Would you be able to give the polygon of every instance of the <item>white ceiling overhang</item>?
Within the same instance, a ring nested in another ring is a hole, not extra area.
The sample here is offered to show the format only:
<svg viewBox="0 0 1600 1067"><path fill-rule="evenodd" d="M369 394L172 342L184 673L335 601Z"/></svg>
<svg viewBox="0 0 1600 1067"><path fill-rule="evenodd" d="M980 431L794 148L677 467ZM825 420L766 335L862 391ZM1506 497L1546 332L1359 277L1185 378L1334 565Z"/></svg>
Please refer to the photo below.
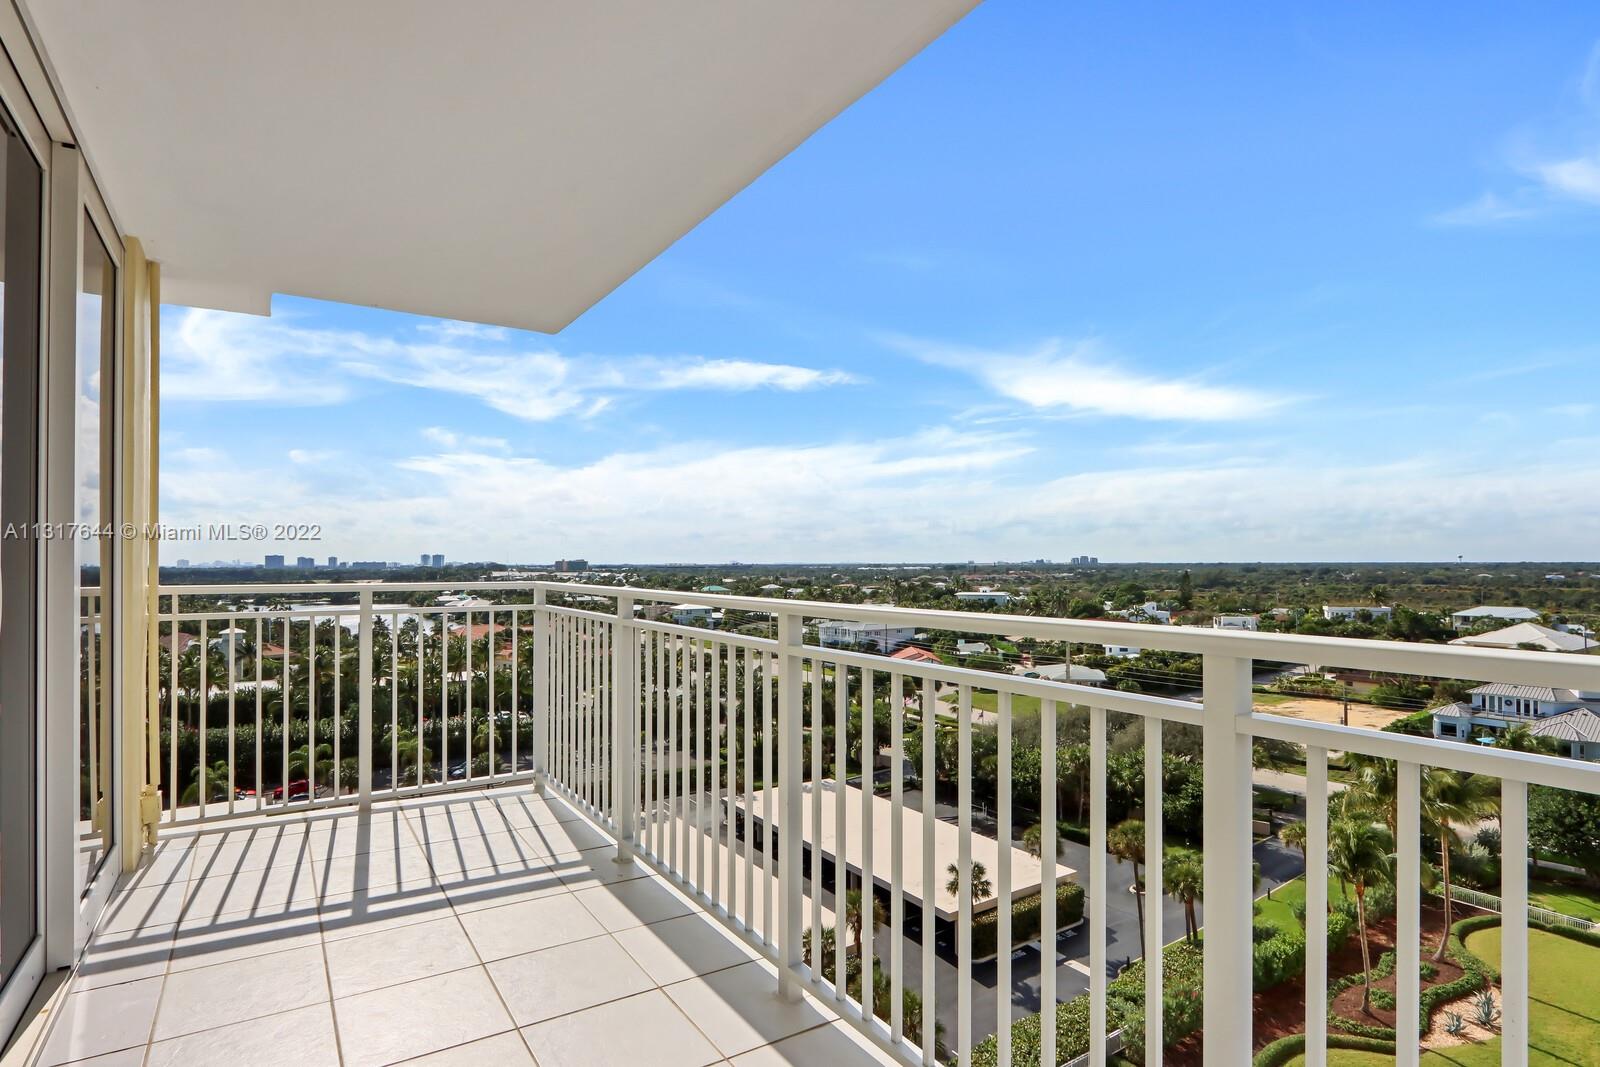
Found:
<svg viewBox="0 0 1600 1067"><path fill-rule="evenodd" d="M977 0L475 0L453 4L404 0L275 0L242 4L208 0L34 0L27 7L73 126L121 226L163 264L164 295L170 302L265 313L275 292L550 332L561 329L934 39Z"/></svg>

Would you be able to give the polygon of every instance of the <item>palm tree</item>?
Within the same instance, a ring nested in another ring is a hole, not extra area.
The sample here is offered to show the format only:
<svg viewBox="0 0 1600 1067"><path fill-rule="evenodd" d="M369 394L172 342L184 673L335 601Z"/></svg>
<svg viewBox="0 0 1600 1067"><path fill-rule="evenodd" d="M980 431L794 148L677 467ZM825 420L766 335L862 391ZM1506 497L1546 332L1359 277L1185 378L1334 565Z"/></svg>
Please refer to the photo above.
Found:
<svg viewBox="0 0 1600 1067"><path fill-rule="evenodd" d="M1392 837L1395 832L1397 820L1398 784L1398 766L1396 761L1358 754L1350 754L1347 758L1350 768L1356 772L1356 781L1339 796L1339 806L1344 816L1355 817L1359 812L1368 811L1381 816Z"/></svg>
<svg viewBox="0 0 1600 1067"><path fill-rule="evenodd" d="M1358 927L1362 952L1364 985L1362 1011L1370 1015L1371 993L1371 965L1366 916L1366 894L1369 887L1388 878L1394 838L1384 828L1373 822L1359 818L1341 818L1330 827L1328 857L1329 866L1353 887L1356 896Z"/></svg>
<svg viewBox="0 0 1600 1067"><path fill-rule="evenodd" d="M1025 848L1033 858L1038 859L1042 856L1042 827L1041 823L1036 823L1025 829L1022 835L1022 839Z"/></svg>
<svg viewBox="0 0 1600 1067"><path fill-rule="evenodd" d="M1444 769L1431 769L1426 772L1420 793L1421 815L1424 826L1433 829L1438 834L1444 917L1442 934L1433 958L1437 961L1443 959L1447 948L1452 914L1451 862L1450 855L1454 836L1453 825L1457 823L1471 823L1498 810L1498 797L1489 780L1477 775L1463 775Z"/></svg>
<svg viewBox="0 0 1600 1067"><path fill-rule="evenodd" d="M208 801L215 796L227 799L229 787L229 763L225 760L217 760L210 767L202 768L203 773L197 771L195 778L186 789L181 798L180 803L187 805Z"/></svg>
<svg viewBox="0 0 1600 1067"><path fill-rule="evenodd" d="M864 922L864 913L862 905L862 891L858 889L849 889L846 894L846 924L854 942L850 947L856 954L860 952ZM884 906L873 893L872 900L872 920L875 929L887 923L888 919Z"/></svg>
<svg viewBox="0 0 1600 1067"><path fill-rule="evenodd" d="M971 877L971 899L975 901L992 895L992 886L988 878L985 865L979 861L973 860L970 865ZM959 899L961 887L960 871L957 864L951 862L947 869L949 876L945 887L948 894Z"/></svg>
<svg viewBox="0 0 1600 1067"><path fill-rule="evenodd" d="M1298 821L1285 825L1279 832L1280 839L1284 844L1301 852L1304 858L1307 850L1307 843L1308 827L1304 821Z"/></svg>
<svg viewBox="0 0 1600 1067"><path fill-rule="evenodd" d="M308 780L315 779L315 784L327 784L331 779L332 746L326 743L322 743L315 746L314 752L308 743L290 752L285 772L286 782L304 778Z"/></svg>
<svg viewBox="0 0 1600 1067"><path fill-rule="evenodd" d="M1195 906L1195 902L1203 898L1204 877L1204 862L1200 853L1187 849L1175 848L1168 851L1163 868L1164 886L1165 892L1183 903L1185 912L1185 940L1197 940L1199 930Z"/></svg>
<svg viewBox="0 0 1600 1067"><path fill-rule="evenodd" d="M1144 886L1139 872L1145 858L1145 826L1141 820L1128 819L1113 827L1107 835L1107 848L1109 853L1117 859L1131 863L1133 867L1133 883L1139 920L1139 932L1142 956L1146 953L1144 922Z"/></svg>

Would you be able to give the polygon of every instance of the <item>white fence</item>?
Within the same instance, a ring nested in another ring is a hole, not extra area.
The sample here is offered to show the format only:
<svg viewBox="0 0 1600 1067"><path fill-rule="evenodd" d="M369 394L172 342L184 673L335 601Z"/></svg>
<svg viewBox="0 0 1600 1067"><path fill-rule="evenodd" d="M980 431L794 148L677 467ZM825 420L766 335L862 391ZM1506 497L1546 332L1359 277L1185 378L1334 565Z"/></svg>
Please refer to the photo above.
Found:
<svg viewBox="0 0 1600 1067"><path fill-rule="evenodd" d="M1200 727L1204 747L1205 1062L1235 1067L1251 1058L1251 747L1258 737L1291 742L1307 750L1308 869L1327 868L1328 752L1356 752L1397 762L1397 840L1420 840L1419 784L1424 766L1490 776L1502 782L1504 1063L1526 1063L1528 1010L1526 808L1530 783L1600 793L1600 766L1254 713L1250 685L1254 662L1307 662L1425 676L1600 690L1600 660L1536 653L697 594L696 603L776 619L772 637L676 625L644 607L681 601L682 592L540 582L467 586L499 602L436 604L432 596L462 584L166 587L160 639L170 645L162 710L168 735L167 818L174 820L369 801L373 798L530 780L573 798L614 832L621 854L637 853L692 892L706 909L778 963L783 995L812 987L879 1043L909 1060L968 1059L978 1033L997 1033L999 1064L1012 1062L1009 996L1000 996L994 1020L973 1020L973 865L973 707L976 699L996 708L996 839L1013 840L1013 726L1037 700L1041 753L1056 752L1056 708L1088 709L1090 846L1086 886L1091 1064L1112 1051L1107 1024L1106 802L1109 719L1142 721L1145 811L1162 811L1163 735L1168 723ZM1203 655L1203 704L805 645L808 620L860 621L1059 642L1130 643ZM1397 860L1399 1064L1416 1064L1421 853L1402 848ZM956 854L936 857L934 804L907 807L907 759L927 785L937 781L936 729L907 729L938 721L940 685L954 692ZM1326 1063L1326 882L1312 877L1307 888L1307 1063ZM864 801L852 826L838 788L881 746L873 711L886 696L890 769L887 833ZM939 988L931 920L947 859L954 864L955 1025L942 1048L934 1021L953 991ZM873 921L863 922L853 957L848 901L855 885L888 890L887 960L880 960ZM1162 965L1157 953L1146 967L1144 1047L1162 1049ZM182 610L182 598L279 598L261 611ZM1145 819L1148 885L1163 885L1163 819ZM1017 882L1010 848L998 848L992 899L1008 901ZM1056 759L1040 759L1038 811L1056 810ZM1145 941L1162 945L1164 899L1146 894ZM1058 1063L1054 1025L1042 1026L1041 1062ZM1056 819L1041 819L1041 854L1056 855ZM1055 899L1057 870L1046 862L1038 875L1044 902ZM995 988L1012 989L1011 954L999 953ZM1056 969L1042 967L1041 1003L1056 1002ZM998 944L1011 945L1011 908L998 907ZM820 952L833 930L833 961L805 960L807 942ZM1042 944L1052 944L1057 915L1046 904ZM823 979L848 973L859 957L860 985ZM378 605L377 597L412 596L424 605ZM920 951L913 989L905 952ZM831 854L822 845L825 813L832 825Z"/></svg>
<svg viewBox="0 0 1600 1067"><path fill-rule="evenodd" d="M1528 916L1535 921L1554 926L1563 926L1578 930L1589 932L1600 930L1600 924L1581 918L1530 904L1526 910ZM1452 899L1490 912L1501 913L1502 900L1497 896L1470 888L1452 885L1450 889Z"/></svg>

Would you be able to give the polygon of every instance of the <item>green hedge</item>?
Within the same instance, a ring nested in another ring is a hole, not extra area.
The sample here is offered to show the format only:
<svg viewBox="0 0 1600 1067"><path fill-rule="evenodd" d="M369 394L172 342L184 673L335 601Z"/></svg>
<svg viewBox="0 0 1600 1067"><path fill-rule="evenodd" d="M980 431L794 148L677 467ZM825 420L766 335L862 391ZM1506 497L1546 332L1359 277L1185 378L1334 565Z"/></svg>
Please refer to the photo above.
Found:
<svg viewBox="0 0 1600 1067"><path fill-rule="evenodd" d="M1013 944L1030 942L1038 938L1041 930L1041 894L1035 893L1013 904L1011 914ZM972 955L974 959L983 959L996 955L998 948L999 924L999 911L997 907L974 918L972 930ZM1057 886L1057 929L1062 928L1077 922L1083 918L1085 894L1082 886L1075 882L1063 882Z"/></svg>
<svg viewBox="0 0 1600 1067"><path fill-rule="evenodd" d="M1252 1067L1281 1067L1305 1052L1306 1034L1297 1034L1280 1038L1269 1044L1256 1054L1252 1062ZM1347 1035L1329 1034L1327 1040L1327 1048L1372 1052L1392 1055L1395 1051L1395 1043L1391 1041Z"/></svg>

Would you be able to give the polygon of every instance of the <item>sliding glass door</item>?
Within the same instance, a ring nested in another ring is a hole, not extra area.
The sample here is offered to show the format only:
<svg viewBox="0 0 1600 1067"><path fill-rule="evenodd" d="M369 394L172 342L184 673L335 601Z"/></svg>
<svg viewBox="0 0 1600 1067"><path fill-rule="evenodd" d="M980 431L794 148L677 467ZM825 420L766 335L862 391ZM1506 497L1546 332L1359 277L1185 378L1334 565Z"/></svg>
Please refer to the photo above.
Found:
<svg viewBox="0 0 1600 1067"><path fill-rule="evenodd" d="M40 931L41 739L38 640L40 562L39 541L40 327L41 237L43 172L38 162L4 114L0 113L0 318L0 531L5 531L0 546L0 990L5 990L30 952L36 953Z"/></svg>
<svg viewBox="0 0 1600 1067"><path fill-rule="evenodd" d="M107 533L114 520L116 397L115 331L116 327L116 268L91 214L84 212L81 277L77 322L77 478L79 654L79 748L80 890L87 893L115 841L118 766L114 713L116 689L113 683L114 538Z"/></svg>

